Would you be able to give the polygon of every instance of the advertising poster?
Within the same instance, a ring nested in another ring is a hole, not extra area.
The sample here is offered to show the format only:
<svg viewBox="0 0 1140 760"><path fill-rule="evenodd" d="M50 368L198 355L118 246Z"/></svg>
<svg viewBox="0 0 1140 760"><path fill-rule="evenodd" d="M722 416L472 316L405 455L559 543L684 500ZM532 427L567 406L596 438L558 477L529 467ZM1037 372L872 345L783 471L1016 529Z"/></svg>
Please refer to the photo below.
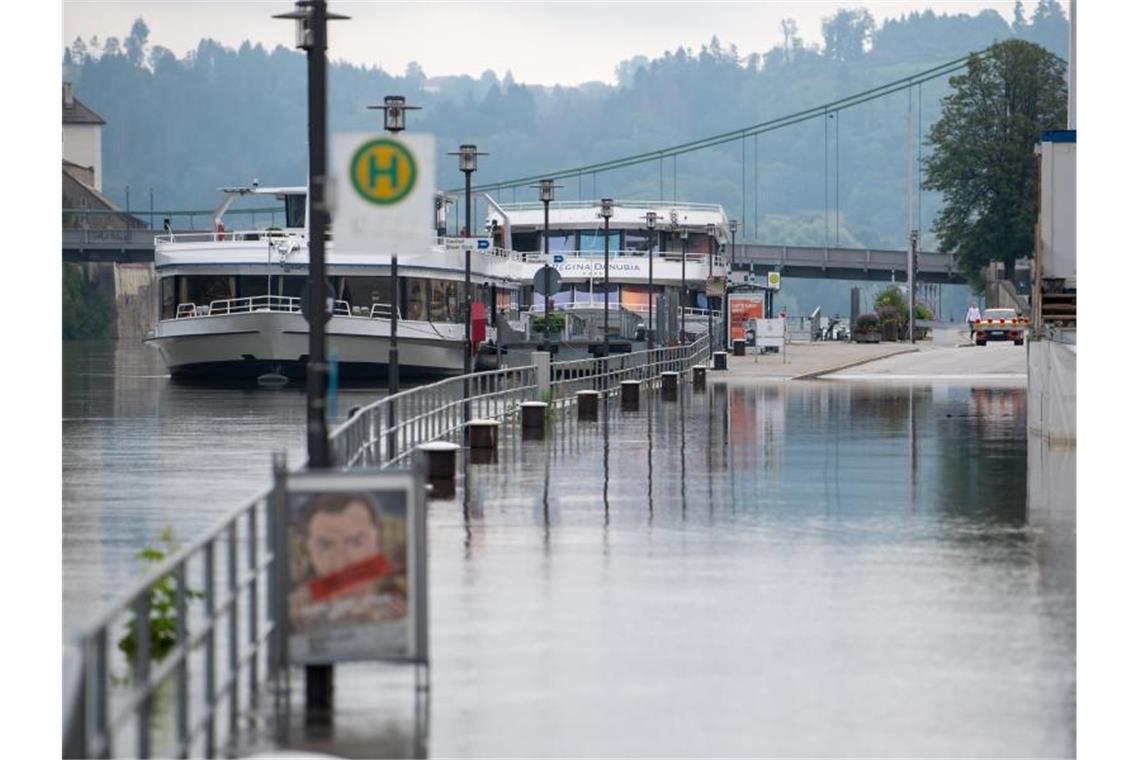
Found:
<svg viewBox="0 0 1140 760"><path fill-rule="evenodd" d="M420 592L422 546L421 509L411 473L304 473L290 476L285 497L287 567L288 654L290 662L310 664L355 660L419 660L426 637L426 614Z"/></svg>
<svg viewBox="0 0 1140 760"><path fill-rule="evenodd" d="M729 294L730 324L731 340L747 339L745 324L747 321L765 318L764 309L765 294L761 293L735 294Z"/></svg>

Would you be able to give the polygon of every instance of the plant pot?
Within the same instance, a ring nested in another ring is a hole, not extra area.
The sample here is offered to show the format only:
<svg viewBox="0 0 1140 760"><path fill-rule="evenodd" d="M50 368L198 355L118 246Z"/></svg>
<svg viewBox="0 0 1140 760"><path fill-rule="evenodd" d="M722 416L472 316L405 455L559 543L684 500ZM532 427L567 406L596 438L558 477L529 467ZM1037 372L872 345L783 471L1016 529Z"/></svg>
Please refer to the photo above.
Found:
<svg viewBox="0 0 1140 760"><path fill-rule="evenodd" d="M898 340L899 333L897 325L892 322L887 322L881 325L881 339L889 342Z"/></svg>
<svg viewBox="0 0 1140 760"><path fill-rule="evenodd" d="M877 331L873 332L857 332L853 333L853 338L856 343L879 343L881 340L881 333Z"/></svg>

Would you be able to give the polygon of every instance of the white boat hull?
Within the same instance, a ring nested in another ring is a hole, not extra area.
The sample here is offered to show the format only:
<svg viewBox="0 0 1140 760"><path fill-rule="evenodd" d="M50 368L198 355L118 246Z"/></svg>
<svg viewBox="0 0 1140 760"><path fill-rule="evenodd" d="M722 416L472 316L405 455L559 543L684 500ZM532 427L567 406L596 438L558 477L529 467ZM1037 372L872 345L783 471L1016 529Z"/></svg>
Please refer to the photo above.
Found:
<svg viewBox="0 0 1140 760"><path fill-rule="evenodd" d="M160 321L156 334L146 342L160 352L172 376L181 379L250 379L269 373L303 379L309 351L308 323L296 312L262 311L236 314L204 316ZM387 375L390 320L359 317L334 316L326 326L326 349L329 360L335 358L339 377L345 379L380 379ZM400 321L398 331L400 375L449 375L463 372L463 325Z"/></svg>

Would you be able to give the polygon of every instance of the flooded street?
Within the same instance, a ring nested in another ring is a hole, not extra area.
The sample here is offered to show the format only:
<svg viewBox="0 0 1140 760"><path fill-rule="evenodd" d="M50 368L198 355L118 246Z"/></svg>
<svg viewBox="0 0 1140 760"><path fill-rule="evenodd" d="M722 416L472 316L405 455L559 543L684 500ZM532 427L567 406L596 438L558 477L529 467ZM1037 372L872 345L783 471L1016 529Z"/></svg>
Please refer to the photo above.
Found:
<svg viewBox="0 0 1140 760"><path fill-rule="evenodd" d="M423 753L436 756L716 756L857 755L1072 756L1075 750L1075 603L1072 545L1047 542L1027 511L1026 399L1023 382L958 380L923 384L821 381L684 389L678 404L644 394L639 412L620 412L615 402L597 424L559 417L546 441L524 441L505 429L496 465L467 465L457 499L429 503L432 688L429 725L413 724L410 691L400 667L359 666L338 668L337 723L341 754L410 754L414 735L422 731ZM133 554L169 525L184 541L269 483L269 452L287 448L292 464L302 460L304 404L301 390L185 388L167 381L156 358L130 346L64 344L64 627L77 625L139 573ZM342 411L379 391L351 391L340 400Z"/></svg>

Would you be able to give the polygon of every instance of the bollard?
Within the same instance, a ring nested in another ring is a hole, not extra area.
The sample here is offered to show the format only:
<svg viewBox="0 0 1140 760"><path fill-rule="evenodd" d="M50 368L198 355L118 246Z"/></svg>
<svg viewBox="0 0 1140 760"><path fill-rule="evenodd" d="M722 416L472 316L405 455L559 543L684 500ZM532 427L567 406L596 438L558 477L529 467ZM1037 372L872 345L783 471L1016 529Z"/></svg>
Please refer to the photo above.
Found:
<svg viewBox="0 0 1140 760"><path fill-rule="evenodd" d="M460 448L459 444L443 441L435 441L421 444L417 447L426 462L426 469L427 479L432 488L429 495L430 499L447 499L455 497L456 465L456 455Z"/></svg>
<svg viewBox="0 0 1140 760"><path fill-rule="evenodd" d="M713 353L713 369L717 371L723 371L727 370L727 352L723 351L717 351Z"/></svg>
<svg viewBox="0 0 1140 760"><path fill-rule="evenodd" d="M745 356L746 342L744 339L733 339L733 356Z"/></svg>
<svg viewBox="0 0 1140 760"><path fill-rule="evenodd" d="M679 373L674 371L668 371L661 374L662 382L662 400L667 401L676 401L678 396L678 391Z"/></svg>
<svg viewBox="0 0 1140 760"><path fill-rule="evenodd" d="M695 365L692 369L692 381L694 391L703 391L705 387L706 377L706 371L707 367L704 365Z"/></svg>
<svg viewBox="0 0 1140 760"><path fill-rule="evenodd" d="M597 421L600 392L593 390L581 390L576 393L577 404L578 408L578 419L582 421Z"/></svg>
<svg viewBox="0 0 1140 760"><path fill-rule="evenodd" d="M625 380L621 382L621 407L623 411L637 411L639 407L639 397L640 381L636 380Z"/></svg>
<svg viewBox="0 0 1140 760"><path fill-rule="evenodd" d="M491 419L475 419L466 424L469 429L469 441L471 449L497 449L499 422Z"/></svg>
<svg viewBox="0 0 1140 760"><path fill-rule="evenodd" d="M540 401L528 401L521 404L522 437L526 439L540 440L544 437L545 429L545 420L548 403Z"/></svg>
<svg viewBox="0 0 1140 760"><path fill-rule="evenodd" d="M469 451L469 463L478 465L485 464L497 464L498 460L497 449L493 448L471 448Z"/></svg>

